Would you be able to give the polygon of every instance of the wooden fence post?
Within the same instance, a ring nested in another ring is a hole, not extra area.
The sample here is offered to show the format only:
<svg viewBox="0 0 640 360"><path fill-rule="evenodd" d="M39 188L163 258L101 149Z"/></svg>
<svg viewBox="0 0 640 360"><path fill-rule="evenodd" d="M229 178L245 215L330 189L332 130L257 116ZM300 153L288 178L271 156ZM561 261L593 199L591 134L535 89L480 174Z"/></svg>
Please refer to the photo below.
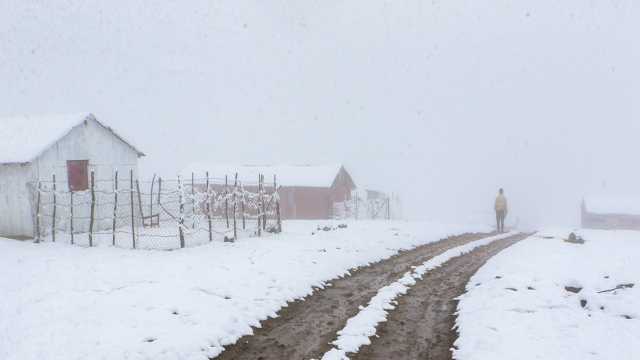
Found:
<svg viewBox="0 0 640 360"><path fill-rule="evenodd" d="M225 175L225 193L224 191L225 197L225 211L226 227L228 230L229 226L228 206L228 175Z"/></svg>
<svg viewBox="0 0 640 360"><path fill-rule="evenodd" d="M92 247L93 245L93 230L94 226L95 208L95 186L94 171L91 171L91 204L90 215L89 236L89 246Z"/></svg>
<svg viewBox="0 0 640 360"><path fill-rule="evenodd" d="M263 230L266 230L267 217L266 208L266 202L264 196L265 192L264 185L264 180L265 178L263 173L261 176L261 178L262 190L260 194L262 205L262 212L263 220L262 222Z"/></svg>
<svg viewBox="0 0 640 360"><path fill-rule="evenodd" d="M40 219L41 213L40 215L41 199L41 190L42 190L40 181L38 181L37 187L37 191L36 212L36 243L39 243L41 240L40 223Z"/></svg>
<svg viewBox="0 0 640 360"><path fill-rule="evenodd" d="M233 194L233 217L234 237L234 241L237 240L237 215L236 217L237 211L237 191L238 179L238 175L236 172L235 176Z"/></svg>
<svg viewBox="0 0 640 360"><path fill-rule="evenodd" d="M194 174L192 171L191 176L191 193L192 213L192 229L195 229L196 221L196 210L195 193L195 189Z"/></svg>
<svg viewBox="0 0 640 360"><path fill-rule="evenodd" d="M241 202L242 222L242 229L245 230L246 230L246 222L245 203L245 192L242 183L240 184L241 192Z"/></svg>
<svg viewBox="0 0 640 360"><path fill-rule="evenodd" d="M51 229L52 233L52 241L55 242L56 237L56 227L57 205L57 196L56 192L57 190L56 183L56 179L55 172L52 176L53 196L53 212Z"/></svg>
<svg viewBox="0 0 640 360"><path fill-rule="evenodd" d="M261 174L259 174L258 177L258 188L257 192L258 194L257 213L257 219L258 235L260 238L262 230L261 220L262 222L261 209L261 203L262 199L260 195L261 193Z"/></svg>
<svg viewBox="0 0 640 360"><path fill-rule="evenodd" d="M113 210L112 229L112 245L115 246L116 244L116 222L117 218L118 196L118 172L116 169L114 177L114 206Z"/></svg>
<svg viewBox="0 0 640 360"><path fill-rule="evenodd" d="M153 192L155 184L156 174L154 174L152 180L150 192L150 209L149 216L153 216ZM152 218L151 221L153 221Z"/></svg>
<svg viewBox="0 0 640 360"><path fill-rule="evenodd" d="M145 219L143 211L141 194L140 189L139 183L139 179L136 179L135 184L136 184L136 188L137 196L139 204L140 217L141 217L142 221L143 229L145 225ZM152 221L150 218L150 222L152 222Z"/></svg>
<svg viewBox="0 0 640 360"><path fill-rule="evenodd" d="M212 224L210 208L210 192L209 173L207 170L206 175L206 208L208 224L209 241L211 242L212 240Z"/></svg>
<svg viewBox="0 0 640 360"><path fill-rule="evenodd" d="M157 180L159 181L158 190L157 202L160 207L161 204L161 197L162 183L162 179L161 177Z"/></svg>
<svg viewBox="0 0 640 360"><path fill-rule="evenodd" d="M135 227L134 201L134 190L133 186L134 182L133 175L133 169L130 169L130 200L131 222L132 245L132 249L136 249Z"/></svg>
<svg viewBox="0 0 640 360"><path fill-rule="evenodd" d="M178 176L178 182L179 204L179 210L180 212L178 224L179 233L180 247L183 248L185 247L184 232L183 233L184 217L184 191L181 178L182 177Z"/></svg>
<svg viewBox="0 0 640 360"><path fill-rule="evenodd" d="M390 204L390 197L387 197L387 220L390 220L391 219Z"/></svg>
<svg viewBox="0 0 640 360"><path fill-rule="evenodd" d="M74 242L74 203L73 198L74 192L71 188L70 191L70 229L71 243L73 246Z"/></svg>
<svg viewBox="0 0 640 360"><path fill-rule="evenodd" d="M275 204L276 208L277 224L277 228L279 234L282 230L281 218L280 211L280 207L279 196L278 191L276 174L274 174L274 195L276 198L276 202Z"/></svg>

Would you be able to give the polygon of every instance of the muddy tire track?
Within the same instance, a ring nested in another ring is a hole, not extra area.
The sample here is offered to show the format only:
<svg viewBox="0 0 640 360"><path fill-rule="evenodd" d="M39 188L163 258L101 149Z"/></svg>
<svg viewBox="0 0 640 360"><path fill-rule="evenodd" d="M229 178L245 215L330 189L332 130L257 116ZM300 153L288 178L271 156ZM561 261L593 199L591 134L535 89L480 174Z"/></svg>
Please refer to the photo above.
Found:
<svg viewBox="0 0 640 360"><path fill-rule="evenodd" d="M379 289L395 281L411 268L449 249L489 236L491 234L465 234L454 236L410 250L401 252L394 256L371 265L351 271L350 276L330 281L331 286L324 289L317 289L312 295L291 303L278 313L278 317L262 321L260 329L254 329L254 335L244 336L233 345L228 346L216 359L241 359L245 360L256 359L264 360L269 359L308 359L319 358L331 347L329 343L335 338L337 331L343 328L349 318L357 314L361 305L366 305Z"/></svg>
<svg viewBox="0 0 640 360"><path fill-rule="evenodd" d="M478 248L468 254L451 259L440 267L430 271L409 290L407 294L399 298L398 305L388 315L388 320L378 326L377 337L371 339L371 344L361 348L358 353L349 355L349 359L356 360L397 359L446 360L452 359L451 349L458 335L454 329L457 304L456 298L462 294L471 276L489 259L504 249L527 237L527 235L519 234Z"/></svg>

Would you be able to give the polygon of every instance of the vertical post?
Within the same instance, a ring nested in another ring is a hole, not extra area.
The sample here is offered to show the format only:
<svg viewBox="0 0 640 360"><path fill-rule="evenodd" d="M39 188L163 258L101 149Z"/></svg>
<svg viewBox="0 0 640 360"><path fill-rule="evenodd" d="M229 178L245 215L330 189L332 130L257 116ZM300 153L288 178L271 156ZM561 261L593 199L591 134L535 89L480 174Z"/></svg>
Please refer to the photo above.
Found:
<svg viewBox="0 0 640 360"><path fill-rule="evenodd" d="M145 220L143 211L141 195L139 183L139 179L136 179L135 183L136 185L136 189L139 206L140 216L142 220L142 224L144 228L145 225Z"/></svg>
<svg viewBox="0 0 640 360"><path fill-rule="evenodd" d="M149 216L153 217L153 192L155 184L156 174L154 174L152 180L150 192L150 206L149 204L150 209ZM151 217L151 222L153 221Z"/></svg>
<svg viewBox="0 0 640 360"><path fill-rule="evenodd" d="M192 225L192 229L195 229L196 221L196 212L195 193L194 174L192 171L191 176L191 193L192 213L192 218L193 220Z"/></svg>
<svg viewBox="0 0 640 360"><path fill-rule="evenodd" d="M280 211L280 207L279 196L278 191L276 174L274 174L274 195L276 200L275 204L276 208L277 226L277 230L279 234L282 230L281 218Z"/></svg>
<svg viewBox="0 0 640 360"><path fill-rule="evenodd" d="M72 246L74 243L74 203L73 196L74 198L74 193L72 189L70 189L70 232L71 242Z"/></svg>
<svg viewBox="0 0 640 360"><path fill-rule="evenodd" d="M210 208L210 188L209 177L209 173L207 170L206 175L206 208L208 224L209 241L211 242L212 240L212 224Z"/></svg>
<svg viewBox="0 0 640 360"><path fill-rule="evenodd" d="M260 195L261 193L261 174L259 174L258 177L258 191L257 189L258 194L257 215L257 220L258 236L261 236L262 229L261 220L262 222L261 209L261 203L262 199Z"/></svg>
<svg viewBox="0 0 640 360"><path fill-rule="evenodd" d="M387 197L387 220L390 220L391 219L390 206L390 197Z"/></svg>
<svg viewBox="0 0 640 360"><path fill-rule="evenodd" d="M162 183L162 179L161 177L157 180L159 181L158 190L157 202L160 207L161 201L161 197Z"/></svg>
<svg viewBox="0 0 640 360"><path fill-rule="evenodd" d="M92 247L93 245L93 230L94 226L95 208L95 184L94 171L91 171L91 204L90 215L89 236L89 246Z"/></svg>
<svg viewBox="0 0 640 360"><path fill-rule="evenodd" d="M40 181L38 181L37 187L37 191L36 212L36 243L39 243L41 240L40 223L40 219L41 213L40 215L41 195L41 190L42 190Z"/></svg>
<svg viewBox="0 0 640 360"><path fill-rule="evenodd" d="M112 229L112 245L115 246L116 244L116 221L117 217L118 197L118 172L116 169L114 177L114 206L113 210Z"/></svg>
<svg viewBox="0 0 640 360"><path fill-rule="evenodd" d="M264 196L265 191L264 186L264 178L265 180L264 173L261 177L262 190L260 193L261 200L262 204L262 212L263 220L262 222L263 230L266 230L267 217L266 210L266 202Z"/></svg>
<svg viewBox="0 0 640 360"><path fill-rule="evenodd" d="M225 197L225 211L226 227L228 230L229 226L228 206L228 175L225 175L225 193L224 191Z"/></svg>
<svg viewBox="0 0 640 360"><path fill-rule="evenodd" d="M133 169L130 169L130 201L131 223L132 245L133 250L134 249L136 248L135 227L134 201L134 191L133 187L134 182L133 175Z"/></svg>
<svg viewBox="0 0 640 360"><path fill-rule="evenodd" d="M56 227L57 205L57 198L56 189L57 191L56 182L56 178L55 174L52 175L53 197L53 212L51 229L52 233L52 241L55 242L56 236Z"/></svg>
<svg viewBox="0 0 640 360"><path fill-rule="evenodd" d="M185 247L184 232L183 233L184 217L184 191L181 178L182 177L178 176L178 182L179 204L179 212L180 210L178 225L179 233L180 247L183 248Z"/></svg>
<svg viewBox="0 0 640 360"><path fill-rule="evenodd" d="M246 222L245 203L245 193L243 185L241 183L240 189L241 187L241 202L242 222L242 229L245 230L246 230Z"/></svg>
<svg viewBox="0 0 640 360"><path fill-rule="evenodd" d="M237 191L238 179L238 175L236 172L235 176L233 194L233 219L234 237L234 241L237 240L237 215L236 217L237 211Z"/></svg>

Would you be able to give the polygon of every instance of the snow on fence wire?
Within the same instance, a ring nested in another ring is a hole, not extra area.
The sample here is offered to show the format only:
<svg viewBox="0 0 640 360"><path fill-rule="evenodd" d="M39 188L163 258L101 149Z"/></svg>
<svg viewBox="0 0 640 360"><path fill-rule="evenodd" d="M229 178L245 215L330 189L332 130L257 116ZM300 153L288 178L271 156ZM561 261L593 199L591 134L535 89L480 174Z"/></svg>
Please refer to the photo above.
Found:
<svg viewBox="0 0 640 360"><path fill-rule="evenodd" d="M36 241L61 241L88 247L104 244L127 248L158 249L173 249L199 245L216 240L233 241L240 236L261 236L265 233L279 233L282 229L276 179L271 184L267 184L263 175L250 184L240 182L236 173L233 178L213 178L207 173L205 178L197 178L192 174L190 179L167 180L155 177L150 181L135 180L131 171L124 179L117 171L111 179L96 179L95 174L91 172L88 189L81 191L72 191L57 183L54 175L51 181L40 181L34 185Z"/></svg>
<svg viewBox="0 0 640 360"><path fill-rule="evenodd" d="M364 198L356 191L354 191L350 200L339 202L335 202L333 205L333 215L334 219L339 220L352 219L356 220L363 219L370 219L374 220L379 219L383 219L388 220L399 217L393 209L391 201L391 197L387 196L376 198Z"/></svg>

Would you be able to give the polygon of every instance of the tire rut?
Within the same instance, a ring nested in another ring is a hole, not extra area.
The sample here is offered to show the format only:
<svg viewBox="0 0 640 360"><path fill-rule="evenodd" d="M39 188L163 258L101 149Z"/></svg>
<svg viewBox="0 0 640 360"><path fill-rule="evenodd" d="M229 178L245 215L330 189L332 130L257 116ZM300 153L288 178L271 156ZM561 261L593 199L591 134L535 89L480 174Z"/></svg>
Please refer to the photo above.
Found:
<svg viewBox="0 0 640 360"><path fill-rule="evenodd" d="M377 337L371 339L371 344L361 348L358 353L349 355L351 360L401 359L448 360L452 358L451 350L458 333L454 330L457 302L456 298L463 294L470 277L489 259L504 249L527 237L527 235L519 234L478 248L468 254L454 258L439 267L428 272L403 296L399 298L396 308L390 311L386 322L380 324L377 329Z"/></svg>
<svg viewBox="0 0 640 360"><path fill-rule="evenodd" d="M316 290L310 296L290 303L278 313L278 317L263 321L260 328L254 330L254 334L242 337L234 344L229 346L215 360L241 359L245 360L256 359L306 359L319 358L330 349L330 342L334 339L336 332L343 328L349 318L357 314L360 305L366 305L379 289L398 279L413 266L421 263L450 249L491 235L492 234L463 234L420 246L414 249L401 252L391 257L368 266L352 270L348 276L330 281L331 286Z"/></svg>

